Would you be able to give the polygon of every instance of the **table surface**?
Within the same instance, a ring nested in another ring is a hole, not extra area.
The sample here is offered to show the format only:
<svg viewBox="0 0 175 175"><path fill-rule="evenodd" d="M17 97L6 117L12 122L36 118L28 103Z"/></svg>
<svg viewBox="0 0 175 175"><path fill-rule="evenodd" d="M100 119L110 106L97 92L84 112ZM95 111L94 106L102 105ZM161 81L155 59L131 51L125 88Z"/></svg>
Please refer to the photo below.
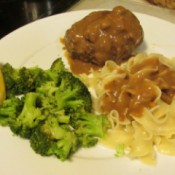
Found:
<svg viewBox="0 0 175 175"><path fill-rule="evenodd" d="M45 17L60 13L67 11L72 11L86 9L101 9L108 8L110 9L116 6L121 5L127 8L132 11L143 13L155 16L171 22L175 24L175 10L171 10L166 8L162 8L151 4L149 3L145 0L0 0L0 38L1 38L12 31L26 24Z"/></svg>
<svg viewBox="0 0 175 175"><path fill-rule="evenodd" d="M131 10L132 11L143 13L161 18L170 22L175 23L175 10L170 9L161 7L154 5L150 4L148 1L144 0L81 0L69 9L69 11L85 9L89 9L106 8L112 8L115 6L121 5Z"/></svg>

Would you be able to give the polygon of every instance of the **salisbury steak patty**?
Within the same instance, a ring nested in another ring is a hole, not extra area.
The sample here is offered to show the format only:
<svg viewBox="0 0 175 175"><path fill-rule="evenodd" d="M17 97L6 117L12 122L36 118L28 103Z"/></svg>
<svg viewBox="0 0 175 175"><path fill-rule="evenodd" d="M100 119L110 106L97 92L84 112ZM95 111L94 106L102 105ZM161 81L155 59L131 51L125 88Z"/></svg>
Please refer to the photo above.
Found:
<svg viewBox="0 0 175 175"><path fill-rule="evenodd" d="M103 66L106 60L113 60L120 64L122 62L129 58L129 57L137 46L140 44L143 39L143 31L139 21L133 13L123 7L119 6L110 11L96 11L91 13L87 16L81 20L73 24L71 28L67 30L64 39L66 48L71 57L75 59L79 59L83 61L93 63L99 66Z"/></svg>

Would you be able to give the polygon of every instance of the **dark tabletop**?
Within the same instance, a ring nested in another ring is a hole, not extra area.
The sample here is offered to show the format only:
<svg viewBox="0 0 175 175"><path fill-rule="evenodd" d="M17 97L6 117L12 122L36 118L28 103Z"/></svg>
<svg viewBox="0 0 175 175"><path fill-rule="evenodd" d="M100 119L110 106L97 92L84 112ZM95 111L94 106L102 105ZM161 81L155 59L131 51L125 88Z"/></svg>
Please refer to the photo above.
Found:
<svg viewBox="0 0 175 175"><path fill-rule="evenodd" d="M26 24L39 19L49 16L66 11L69 8L75 3L79 0L0 0L0 38L1 38L7 34L20 27Z"/></svg>

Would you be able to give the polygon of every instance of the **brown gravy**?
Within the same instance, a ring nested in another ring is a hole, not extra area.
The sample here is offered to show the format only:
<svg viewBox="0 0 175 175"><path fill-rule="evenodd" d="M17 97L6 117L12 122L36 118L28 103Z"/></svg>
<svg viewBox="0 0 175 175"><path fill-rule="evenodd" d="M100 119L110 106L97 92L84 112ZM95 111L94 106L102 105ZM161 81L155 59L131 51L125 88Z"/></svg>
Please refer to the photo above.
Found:
<svg viewBox="0 0 175 175"><path fill-rule="evenodd" d="M65 42L65 48L73 58L79 59L85 62L89 62L102 67L107 60L113 60L119 64L127 60L133 52L138 45L140 45L143 40L143 30L137 17L130 11L121 6L117 6L111 11L106 10L102 11L96 11L91 13L85 17L81 20L73 24L70 29L67 30L64 38Z"/></svg>
<svg viewBox="0 0 175 175"><path fill-rule="evenodd" d="M84 74L89 74L91 69L96 70L100 68L100 67L91 63L85 62L79 59L75 59L71 57L68 53L66 53L66 57L68 61L70 68L71 72L78 75L79 74L86 73Z"/></svg>
<svg viewBox="0 0 175 175"><path fill-rule="evenodd" d="M146 60L141 63L137 65L132 67L130 71L125 78L118 78L113 81L108 83L105 87L108 91L108 95L104 96L101 102L101 108L104 113L108 113L114 109L118 111L121 120L132 117L132 115L140 117L144 108L150 108L157 104L154 103L157 96L156 86L160 87L161 93L161 99L167 103L170 104L175 93L175 70L174 70L160 62L157 57L153 57L153 58ZM147 71L143 71L143 69L146 70Z"/></svg>

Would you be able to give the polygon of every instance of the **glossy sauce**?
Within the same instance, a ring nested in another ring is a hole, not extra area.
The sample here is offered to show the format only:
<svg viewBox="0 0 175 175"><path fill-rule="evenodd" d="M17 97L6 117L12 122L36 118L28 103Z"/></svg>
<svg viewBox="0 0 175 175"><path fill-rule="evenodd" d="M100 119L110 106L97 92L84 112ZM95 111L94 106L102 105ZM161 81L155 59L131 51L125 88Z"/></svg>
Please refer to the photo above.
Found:
<svg viewBox="0 0 175 175"><path fill-rule="evenodd" d="M65 40L65 47L71 56L71 57L82 60L82 61L94 64L99 66L103 66L107 60L113 60L118 63L126 61L130 56L136 47L142 42L143 38L143 31L139 21L133 13L123 7L119 6L110 11L105 10L103 11L96 11L91 13L81 20L73 24L71 28L67 30L64 38Z"/></svg>
<svg viewBox="0 0 175 175"><path fill-rule="evenodd" d="M85 62L81 60L77 59L73 59L67 52L66 57L67 59L72 73L79 75L78 74L86 73L84 74L89 74L92 69L95 70L99 69L100 67L91 63Z"/></svg>
<svg viewBox="0 0 175 175"><path fill-rule="evenodd" d="M79 59L75 59L71 57L69 53L65 50L65 58L67 59L71 72L78 75L79 74L86 73L84 74L89 74L92 69L94 70L98 70L100 67L89 62L85 62ZM65 42L64 43L64 38L60 38L60 41L63 45L64 47ZM62 48L64 49L66 48Z"/></svg>
<svg viewBox="0 0 175 175"><path fill-rule="evenodd" d="M161 99L167 103L171 103L172 99L175 94L175 71L167 66L161 63L158 58L154 57L145 61L132 67L130 71L125 78L119 78L109 83L104 87L109 91L107 95L103 97L101 104L101 108L103 112L108 113L114 109L118 111L121 120L126 118L131 118L131 115L137 116L141 115L144 108L152 108L155 104L155 100L157 96L157 91L156 86L160 87L161 93ZM147 71L143 71L143 69L146 70Z"/></svg>

